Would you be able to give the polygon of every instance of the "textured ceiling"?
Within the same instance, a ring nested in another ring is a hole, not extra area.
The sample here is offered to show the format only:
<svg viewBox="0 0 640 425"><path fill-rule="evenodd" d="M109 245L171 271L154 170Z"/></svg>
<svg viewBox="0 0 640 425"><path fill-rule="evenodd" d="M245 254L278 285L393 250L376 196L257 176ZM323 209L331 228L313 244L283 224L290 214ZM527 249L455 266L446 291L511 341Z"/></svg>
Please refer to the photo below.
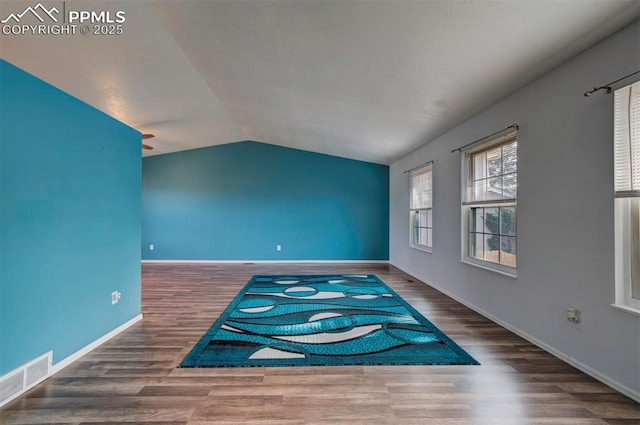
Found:
<svg viewBox="0 0 640 425"><path fill-rule="evenodd" d="M145 156L245 140L253 140L362 160L388 164L629 23L639 17L639 1L568 0L558 1L231 1L67 1L65 7L127 11L123 34L111 36L0 36L1 57L141 131L157 135L150 142L156 148ZM0 2L1 18L25 8L26 2Z"/></svg>

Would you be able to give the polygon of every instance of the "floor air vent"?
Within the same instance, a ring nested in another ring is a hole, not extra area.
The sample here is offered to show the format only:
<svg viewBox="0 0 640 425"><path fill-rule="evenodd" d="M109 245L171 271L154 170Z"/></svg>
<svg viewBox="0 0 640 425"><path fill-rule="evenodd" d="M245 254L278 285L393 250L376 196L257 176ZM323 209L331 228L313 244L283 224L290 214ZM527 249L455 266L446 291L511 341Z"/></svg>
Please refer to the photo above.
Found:
<svg viewBox="0 0 640 425"><path fill-rule="evenodd" d="M45 379L49 376L52 363L52 351L49 352L8 373L0 378L0 407L22 394Z"/></svg>

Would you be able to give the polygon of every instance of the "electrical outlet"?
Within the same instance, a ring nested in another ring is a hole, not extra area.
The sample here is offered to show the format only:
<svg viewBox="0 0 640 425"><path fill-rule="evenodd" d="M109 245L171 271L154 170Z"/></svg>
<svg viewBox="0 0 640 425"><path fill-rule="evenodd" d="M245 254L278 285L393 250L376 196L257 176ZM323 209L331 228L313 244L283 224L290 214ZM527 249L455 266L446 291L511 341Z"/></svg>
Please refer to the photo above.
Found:
<svg viewBox="0 0 640 425"><path fill-rule="evenodd" d="M154 250L154 244L149 244L149 250L152 251Z"/></svg>
<svg viewBox="0 0 640 425"><path fill-rule="evenodd" d="M282 245L281 244L277 244L276 246L276 250L279 251L283 250L282 249Z"/></svg>
<svg viewBox="0 0 640 425"><path fill-rule="evenodd" d="M111 293L111 301L112 305L117 303L120 299L122 294L120 292L116 291L115 291Z"/></svg>
<svg viewBox="0 0 640 425"><path fill-rule="evenodd" d="M567 311L567 320L574 326L578 327L581 323L581 310L573 308L568 308Z"/></svg>

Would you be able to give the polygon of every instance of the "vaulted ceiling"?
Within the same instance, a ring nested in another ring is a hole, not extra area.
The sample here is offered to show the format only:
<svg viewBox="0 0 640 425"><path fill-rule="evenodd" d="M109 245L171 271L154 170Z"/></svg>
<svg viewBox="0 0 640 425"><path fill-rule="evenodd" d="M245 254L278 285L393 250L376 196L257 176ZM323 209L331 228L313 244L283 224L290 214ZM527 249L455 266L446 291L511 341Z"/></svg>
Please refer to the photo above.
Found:
<svg viewBox="0 0 640 425"><path fill-rule="evenodd" d="M253 140L356 159L387 164L429 141L479 111L638 18L640 5L636 0L464 1L331 1L327 0L221 1L67 1L59 7L91 10L126 11L122 35L0 35L0 55L4 59L143 132L155 134L152 155L247 140ZM0 5L1 18L24 9L26 2L3 1ZM45 7L63 2L42 0Z"/></svg>

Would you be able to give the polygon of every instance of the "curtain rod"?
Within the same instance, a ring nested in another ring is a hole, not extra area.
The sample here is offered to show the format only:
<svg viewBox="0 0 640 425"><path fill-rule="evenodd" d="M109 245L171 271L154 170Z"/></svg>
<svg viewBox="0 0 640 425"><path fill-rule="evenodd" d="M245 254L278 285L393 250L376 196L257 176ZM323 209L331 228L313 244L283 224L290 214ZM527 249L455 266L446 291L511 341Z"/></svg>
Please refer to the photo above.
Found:
<svg viewBox="0 0 640 425"><path fill-rule="evenodd" d="M457 151L461 152L464 148L468 147L484 140L487 139L511 129L519 130L519 126L517 124L513 124L503 129L481 138L473 142L467 144L451 151L453 153Z"/></svg>
<svg viewBox="0 0 640 425"><path fill-rule="evenodd" d="M435 162L432 160L426 162L416 166L410 169L403 171L403 173L408 173L419 168L421 168L425 166L433 164Z"/></svg>
<svg viewBox="0 0 640 425"><path fill-rule="evenodd" d="M612 92L612 85L617 83L630 77L639 73L640 73L640 69L639 71L634 72L607 84L599 87L595 87L591 90L585 91L584 94L585 97L588 97L595 92L604 89L606 89L608 95Z"/></svg>

